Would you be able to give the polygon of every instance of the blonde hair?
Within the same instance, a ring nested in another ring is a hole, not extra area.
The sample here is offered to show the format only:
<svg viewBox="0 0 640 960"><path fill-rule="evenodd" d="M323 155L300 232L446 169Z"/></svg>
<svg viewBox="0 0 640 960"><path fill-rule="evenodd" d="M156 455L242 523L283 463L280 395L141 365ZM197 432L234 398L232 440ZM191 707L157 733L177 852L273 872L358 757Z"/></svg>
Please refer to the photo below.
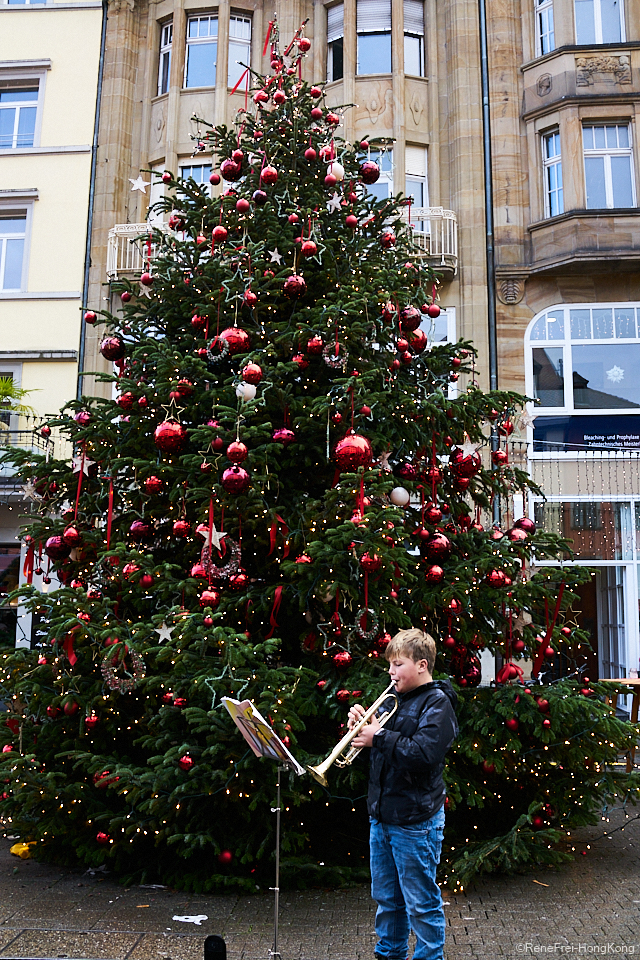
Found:
<svg viewBox="0 0 640 960"><path fill-rule="evenodd" d="M388 662L400 656L405 656L416 662L425 659L428 665L429 673L433 673L436 656L436 645L434 640L429 634L415 628L399 631L389 642L385 650L385 656Z"/></svg>

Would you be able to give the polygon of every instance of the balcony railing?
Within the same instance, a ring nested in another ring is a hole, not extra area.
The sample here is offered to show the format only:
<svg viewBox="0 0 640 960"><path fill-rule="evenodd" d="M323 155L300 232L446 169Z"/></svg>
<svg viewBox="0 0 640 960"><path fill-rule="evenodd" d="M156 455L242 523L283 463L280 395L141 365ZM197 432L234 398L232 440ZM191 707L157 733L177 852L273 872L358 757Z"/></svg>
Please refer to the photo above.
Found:
<svg viewBox="0 0 640 960"><path fill-rule="evenodd" d="M130 223L128 224L117 224L109 231L107 253L107 261L106 272L110 280L116 280L122 277L130 278L141 275L146 270L149 254L153 258L157 251L157 244L152 240L149 251L149 223ZM154 224L154 228L167 229L165 224L159 222Z"/></svg>
<svg viewBox="0 0 640 960"><path fill-rule="evenodd" d="M0 424L0 458L9 448L20 448L41 455L48 453L53 456L53 439L43 437L38 431L33 429L11 430ZM0 461L0 480L14 477L15 469L12 464Z"/></svg>
<svg viewBox="0 0 640 960"><path fill-rule="evenodd" d="M457 218L455 212L439 207L418 207L413 206L404 208L404 217L412 231L414 242L431 267L444 273L448 280L456 275L458 263L458 245Z"/></svg>

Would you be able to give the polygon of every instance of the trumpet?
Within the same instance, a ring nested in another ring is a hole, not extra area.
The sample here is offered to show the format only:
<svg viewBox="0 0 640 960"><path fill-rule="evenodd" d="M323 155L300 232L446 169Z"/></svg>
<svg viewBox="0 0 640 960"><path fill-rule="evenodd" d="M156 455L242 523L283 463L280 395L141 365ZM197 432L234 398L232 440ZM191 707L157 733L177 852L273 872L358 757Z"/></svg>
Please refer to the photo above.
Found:
<svg viewBox="0 0 640 960"><path fill-rule="evenodd" d="M306 769L321 785L327 787L328 783L325 775L330 766L334 763L339 767L350 765L360 753L362 748L350 747L351 742L355 739L360 731L377 711L385 700L392 698L395 702L390 710L386 710L378 719L380 726L384 725L398 709L398 700L396 694L391 692L394 685L393 681L368 709L358 722L342 738L323 762L316 766L307 765Z"/></svg>

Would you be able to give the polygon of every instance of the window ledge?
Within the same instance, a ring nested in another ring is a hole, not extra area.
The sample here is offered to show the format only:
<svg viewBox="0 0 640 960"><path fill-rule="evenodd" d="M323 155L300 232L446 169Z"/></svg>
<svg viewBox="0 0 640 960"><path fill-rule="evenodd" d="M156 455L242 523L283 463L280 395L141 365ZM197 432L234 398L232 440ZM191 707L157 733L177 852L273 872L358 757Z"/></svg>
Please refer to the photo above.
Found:
<svg viewBox="0 0 640 960"><path fill-rule="evenodd" d="M5 200L35 200L39 199L39 192L37 187L33 187L31 188L22 188L0 189L0 201Z"/></svg>
<svg viewBox="0 0 640 960"><path fill-rule="evenodd" d="M217 86L213 85L212 86L188 87L181 87L181 93L204 92L215 92Z"/></svg>
<svg viewBox="0 0 640 960"><path fill-rule="evenodd" d="M12 60L0 61L0 70L8 72L12 70L34 70L51 69L52 61L47 58L42 59Z"/></svg>
<svg viewBox="0 0 640 960"><path fill-rule="evenodd" d="M68 300L81 298L81 292L42 292L20 291L0 291L0 301L39 300Z"/></svg>
<svg viewBox="0 0 640 960"><path fill-rule="evenodd" d="M567 53L582 53L595 50L600 51L611 52L617 50L625 50L631 48L640 48L640 41L621 41L616 43L604 44L572 45L565 45L558 47L546 54L537 57L521 65L520 70L522 72L536 67L547 62L557 56Z"/></svg>
<svg viewBox="0 0 640 960"><path fill-rule="evenodd" d="M33 11L37 12L48 11L73 10L89 8L102 8L102 0L78 0L78 2L63 3L51 2L46 2L38 4L12 4L0 3L0 12L7 11Z"/></svg>
<svg viewBox="0 0 640 960"><path fill-rule="evenodd" d="M531 232L569 220L578 217L592 217L598 219L605 217L618 216L630 217L640 215L640 207L624 208L615 208L609 208L595 209L591 208L587 209L575 209L553 217L546 218L528 225L527 230Z"/></svg>
<svg viewBox="0 0 640 960"><path fill-rule="evenodd" d="M0 363L37 361L68 362L76 362L78 357L78 350L55 350L34 350L0 351Z"/></svg>
<svg viewBox="0 0 640 960"><path fill-rule="evenodd" d="M52 155L59 154L76 154L91 153L91 145L79 145L77 146L42 146L25 148L7 149L0 149L0 157Z"/></svg>
<svg viewBox="0 0 640 960"><path fill-rule="evenodd" d="M356 80L364 80L386 78L392 79L392 73L382 73L378 74L356 74L355 77Z"/></svg>

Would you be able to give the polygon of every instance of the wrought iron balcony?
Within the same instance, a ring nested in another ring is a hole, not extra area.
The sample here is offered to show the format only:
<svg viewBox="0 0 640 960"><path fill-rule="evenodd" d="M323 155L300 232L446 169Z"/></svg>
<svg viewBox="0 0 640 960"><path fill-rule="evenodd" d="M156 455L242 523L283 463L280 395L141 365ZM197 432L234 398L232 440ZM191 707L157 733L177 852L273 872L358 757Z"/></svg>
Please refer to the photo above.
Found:
<svg viewBox="0 0 640 960"><path fill-rule="evenodd" d="M140 276L144 272L149 256L153 257L156 253L157 244L152 240L149 248L149 223L129 223L127 224L117 224L109 231L107 251L107 259L106 272L110 280L117 280L123 277L129 279ZM156 229L166 230L168 226L160 221L153 224Z"/></svg>
<svg viewBox="0 0 640 960"><path fill-rule="evenodd" d="M51 437L45 438L35 429L11 430L7 425L0 422L0 460L7 450L13 448L20 448L42 455L48 453L53 456L53 441ZM0 482L13 477L15 472L14 466L10 463L0 461Z"/></svg>
<svg viewBox="0 0 640 960"><path fill-rule="evenodd" d="M404 217L412 233L414 242L420 251L419 255L426 260L431 267L444 275L445 279L450 280L456 275L458 264L458 244L457 217L453 211L439 207L418 207L413 206L404 208Z"/></svg>

